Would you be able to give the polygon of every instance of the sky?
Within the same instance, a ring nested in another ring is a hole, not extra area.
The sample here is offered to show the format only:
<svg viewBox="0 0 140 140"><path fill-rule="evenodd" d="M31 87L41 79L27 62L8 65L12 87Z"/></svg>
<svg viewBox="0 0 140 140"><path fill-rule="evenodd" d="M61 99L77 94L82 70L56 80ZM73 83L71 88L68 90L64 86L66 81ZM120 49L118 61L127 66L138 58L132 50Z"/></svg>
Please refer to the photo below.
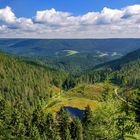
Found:
<svg viewBox="0 0 140 140"><path fill-rule="evenodd" d="M0 38L140 38L140 0L0 0Z"/></svg>

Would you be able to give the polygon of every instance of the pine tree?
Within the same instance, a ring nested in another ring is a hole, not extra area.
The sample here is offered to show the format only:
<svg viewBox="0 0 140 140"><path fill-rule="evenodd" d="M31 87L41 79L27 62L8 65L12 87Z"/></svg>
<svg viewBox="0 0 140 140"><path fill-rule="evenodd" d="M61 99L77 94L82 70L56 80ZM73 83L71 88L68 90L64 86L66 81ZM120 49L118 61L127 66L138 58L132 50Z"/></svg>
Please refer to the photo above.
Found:
<svg viewBox="0 0 140 140"><path fill-rule="evenodd" d="M92 140L93 138L93 120L91 119L93 119L92 115L92 111L90 107L88 105L85 109L85 110L82 121L83 125L84 133L84 139L87 140Z"/></svg>
<svg viewBox="0 0 140 140"><path fill-rule="evenodd" d="M0 100L0 122L6 124L4 123L8 123L8 121L10 118L10 116L9 111L10 111L8 107L7 103L3 98L1 99Z"/></svg>
<svg viewBox="0 0 140 140"><path fill-rule="evenodd" d="M134 109L136 116L136 121L140 123L140 91L138 91L134 93L136 96L136 97L133 101L133 107L134 105L133 109L134 107L133 111ZM140 89L139 88L139 90L140 90Z"/></svg>
<svg viewBox="0 0 140 140"><path fill-rule="evenodd" d="M11 135L11 130L9 128L9 124L11 119L11 115L10 112L11 112L7 102L4 100L6 99L0 98L0 139L7 139L5 138L10 139L12 134Z"/></svg>
<svg viewBox="0 0 140 140"><path fill-rule="evenodd" d="M40 105L38 105L36 109L33 111L32 120L32 126L36 125L35 126L38 128L40 134L43 134L44 132L44 121L45 117L44 119L44 114Z"/></svg>
<svg viewBox="0 0 140 140"><path fill-rule="evenodd" d="M24 115L25 111L23 107L22 102L21 103L18 97L14 105L14 107L12 112L10 125L13 135L13 136L18 137L24 136L26 132L26 127L24 123Z"/></svg>
<svg viewBox="0 0 140 140"><path fill-rule="evenodd" d="M55 128L57 128L52 115L51 113L48 113L45 120L44 127L44 133L47 138L53 140L55 140L57 136L57 129Z"/></svg>
<svg viewBox="0 0 140 140"><path fill-rule="evenodd" d="M62 140L70 140L71 139L70 130L70 117L68 112L64 110L63 106L58 113L58 117L59 129L60 136Z"/></svg>
<svg viewBox="0 0 140 140"><path fill-rule="evenodd" d="M38 129L34 124L31 129L30 138L33 140L40 140L40 134Z"/></svg>
<svg viewBox="0 0 140 140"><path fill-rule="evenodd" d="M83 140L83 130L81 122L79 119L80 118L74 118L71 124L71 135L73 140Z"/></svg>

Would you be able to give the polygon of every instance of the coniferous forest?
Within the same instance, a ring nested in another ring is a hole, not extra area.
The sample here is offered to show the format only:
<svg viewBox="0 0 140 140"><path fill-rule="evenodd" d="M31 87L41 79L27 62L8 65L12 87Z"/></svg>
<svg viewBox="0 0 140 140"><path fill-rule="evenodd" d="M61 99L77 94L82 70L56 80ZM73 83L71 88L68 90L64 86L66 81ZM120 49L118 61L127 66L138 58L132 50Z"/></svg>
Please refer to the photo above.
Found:
<svg viewBox="0 0 140 140"><path fill-rule="evenodd" d="M140 0L0 0L0 140L140 140Z"/></svg>
<svg viewBox="0 0 140 140"><path fill-rule="evenodd" d="M55 60L36 57L26 57L9 54L4 52L0 52L0 140L13 140L11 139L28 140L131 140L140 138L140 109L140 50L136 50L118 59L94 66L91 68L84 70L75 65L70 66L73 71L69 71L68 64L63 63L60 65ZM79 116L75 114L80 112L79 111L83 113ZM80 70L75 72L74 69ZM65 108L70 108L70 110Z"/></svg>

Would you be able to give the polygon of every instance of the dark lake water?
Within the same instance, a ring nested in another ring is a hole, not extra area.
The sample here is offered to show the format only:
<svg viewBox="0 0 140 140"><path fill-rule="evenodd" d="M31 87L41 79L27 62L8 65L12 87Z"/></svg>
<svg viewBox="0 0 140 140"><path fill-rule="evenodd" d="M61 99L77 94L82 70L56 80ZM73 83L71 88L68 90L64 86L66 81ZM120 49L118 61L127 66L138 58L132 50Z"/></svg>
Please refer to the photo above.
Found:
<svg viewBox="0 0 140 140"><path fill-rule="evenodd" d="M84 110L80 110L80 109L68 106L65 106L64 109L69 112L72 117L77 117L81 119L82 119L84 112Z"/></svg>

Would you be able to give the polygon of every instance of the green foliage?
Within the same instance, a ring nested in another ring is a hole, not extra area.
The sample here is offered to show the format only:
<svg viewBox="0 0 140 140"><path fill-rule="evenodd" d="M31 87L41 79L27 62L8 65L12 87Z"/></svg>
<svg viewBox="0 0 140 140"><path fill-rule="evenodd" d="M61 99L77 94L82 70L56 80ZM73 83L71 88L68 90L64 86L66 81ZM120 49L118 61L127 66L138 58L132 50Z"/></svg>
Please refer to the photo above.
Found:
<svg viewBox="0 0 140 140"><path fill-rule="evenodd" d="M103 64L96 67L92 70L86 72L80 76L79 81L80 82L92 83L101 82L110 82L119 85L123 87L132 87L139 88L140 82L140 49L136 51L129 54L125 56L120 59Z"/></svg>
<svg viewBox="0 0 140 140"><path fill-rule="evenodd" d="M68 90L75 87L77 83L76 79L70 75L67 79L63 82L62 87L64 90Z"/></svg>
<svg viewBox="0 0 140 140"><path fill-rule="evenodd" d="M3 97L7 100L12 103L15 102L17 96L20 100L22 100L24 104L22 105L27 109L31 109L38 105L39 104L43 104L44 100L46 103L49 99L50 95L49 90L52 85L55 85L59 87L60 86L61 88L61 83L63 83L64 80L66 76L65 73L62 73L52 69L46 68L45 69L34 65L29 64L28 62L5 54L0 53L0 92ZM60 84L60 85L58 85L59 82ZM55 78L55 82L54 80Z"/></svg>
<svg viewBox="0 0 140 140"><path fill-rule="evenodd" d="M53 118L52 114L48 113L45 120L45 126L44 130L45 128L45 133L44 133L48 139L54 140L58 137L57 126Z"/></svg>
<svg viewBox="0 0 140 140"><path fill-rule="evenodd" d="M114 93L114 89L118 87L117 86L109 83L101 83L89 84L85 83L83 84L79 84L75 86L75 87L71 89L66 92L67 97L71 97L69 98L73 97L84 98L92 100L100 101L104 101L108 99L108 98L112 98L111 95L112 97L112 93Z"/></svg>
<svg viewBox="0 0 140 140"><path fill-rule="evenodd" d="M90 71L85 72L79 76L75 76L72 74L65 73L64 70L57 71L55 68L45 67L34 62L17 58L16 57L0 53L0 139L15 139L50 140L94 140L98 139L115 140L120 139L124 140L128 137L135 138L139 137L139 107L140 99L139 101L140 87L139 89L140 81L140 66L139 53L130 54L127 56L131 56L133 61L132 61L126 57L120 60L124 61L119 64L118 60L114 62L110 62L107 66L102 66ZM51 101L49 106L57 105L58 99L63 95L59 95L56 99L54 95L54 90L59 93L60 93L62 87L64 89L63 94L70 94L64 97L70 96L82 96L92 101L91 99L96 99L97 103L97 106L95 110L91 110L90 106L86 106L82 120L74 118L62 107L59 112L57 112L56 116L51 114L52 113L45 112L44 106L48 105L48 101ZM99 94L100 101L93 97L92 92ZM118 90L118 94L113 92L120 86L122 90ZM119 85L117 86L111 85L113 83ZM97 84L97 83L102 81L104 83ZM101 92L99 92L98 88L100 88ZM134 54L137 54L137 58ZM54 101L51 99L54 98Z"/></svg>
<svg viewBox="0 0 140 140"><path fill-rule="evenodd" d="M62 140L70 140L71 139L70 130L70 117L68 112L63 109L63 106L58 113L58 116L57 116L59 119L58 118L59 122L59 132Z"/></svg>
<svg viewBox="0 0 140 140"><path fill-rule="evenodd" d="M92 140L94 138L93 131L93 121L92 117L93 119L92 112L92 111L90 107L88 105L85 109L85 110L82 121L83 125L84 133L84 139L87 140Z"/></svg>
<svg viewBox="0 0 140 140"><path fill-rule="evenodd" d="M71 124L71 138L74 140L83 140L83 129L81 121L80 122L79 118L74 118Z"/></svg>

